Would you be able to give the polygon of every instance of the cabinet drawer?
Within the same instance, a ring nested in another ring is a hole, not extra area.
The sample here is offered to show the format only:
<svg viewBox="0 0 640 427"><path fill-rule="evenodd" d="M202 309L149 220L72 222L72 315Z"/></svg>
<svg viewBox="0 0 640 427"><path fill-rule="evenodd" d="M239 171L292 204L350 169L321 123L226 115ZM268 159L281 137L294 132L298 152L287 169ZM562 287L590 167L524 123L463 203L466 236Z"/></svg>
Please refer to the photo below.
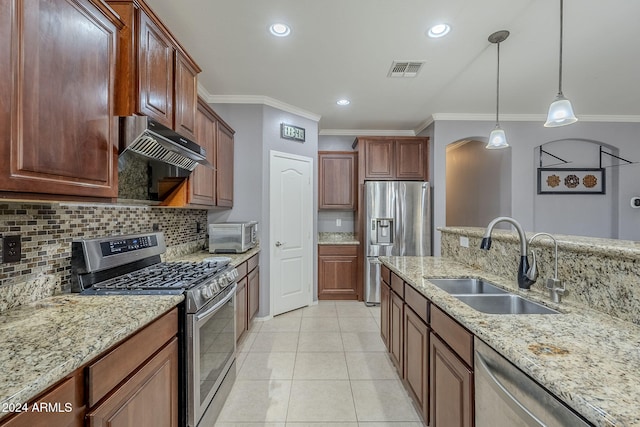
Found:
<svg viewBox="0 0 640 427"><path fill-rule="evenodd" d="M115 387L133 372L174 336L178 333L178 310L174 309L152 323L116 347L107 354L91 364L87 368L87 389L88 403L91 408Z"/></svg>
<svg viewBox="0 0 640 427"><path fill-rule="evenodd" d="M77 372L74 376L63 381L54 387L51 391L47 392L28 404L29 411L20 413L8 421L0 422L3 427L22 427L26 426L33 427L68 426L83 426L84 421L83 388L83 376L81 372ZM34 407L40 408L43 404L42 412L33 411ZM50 404L54 406L46 405Z"/></svg>
<svg viewBox="0 0 640 427"><path fill-rule="evenodd" d="M160 427L172 427L178 425L178 395L179 391L178 380L178 338L174 338L112 393L98 406L90 411L87 415L87 427L147 426Z"/></svg>
<svg viewBox="0 0 640 427"><path fill-rule="evenodd" d="M446 314L435 305L431 305L431 326L433 331L442 338L442 340L448 344L468 366L473 367L473 335L457 322Z"/></svg>
<svg viewBox="0 0 640 427"><path fill-rule="evenodd" d="M259 262L258 254L257 254L253 256L247 261L247 268L248 272L250 272L258 266Z"/></svg>
<svg viewBox="0 0 640 427"><path fill-rule="evenodd" d="M397 294L402 298L404 298L404 282L399 276L392 272L391 273L391 279L390 283L391 287L396 294Z"/></svg>
<svg viewBox="0 0 640 427"><path fill-rule="evenodd" d="M404 286L404 296L405 302L425 323L429 324L429 303L426 297L425 297L417 291L409 284L405 283Z"/></svg>
<svg viewBox="0 0 640 427"><path fill-rule="evenodd" d="M358 252L358 246L352 245L319 245L319 255L342 256L357 256Z"/></svg>
<svg viewBox="0 0 640 427"><path fill-rule="evenodd" d="M247 262L243 262L243 263L239 265L236 267L238 274L238 278L240 279L247 275L248 271L248 266Z"/></svg>
<svg viewBox="0 0 640 427"><path fill-rule="evenodd" d="M389 268L387 266L383 265L381 267L381 276L384 281L388 284L390 284L391 280L390 275L391 277L391 272Z"/></svg>

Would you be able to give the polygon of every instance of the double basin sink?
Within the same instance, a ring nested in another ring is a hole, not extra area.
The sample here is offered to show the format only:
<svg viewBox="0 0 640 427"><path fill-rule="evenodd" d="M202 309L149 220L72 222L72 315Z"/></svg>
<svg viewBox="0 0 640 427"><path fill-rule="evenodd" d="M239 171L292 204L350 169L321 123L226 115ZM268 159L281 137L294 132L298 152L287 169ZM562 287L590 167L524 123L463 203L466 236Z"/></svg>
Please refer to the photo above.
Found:
<svg viewBox="0 0 640 427"><path fill-rule="evenodd" d="M427 278L431 283L447 292L462 302L481 312L492 314L559 314L559 312L550 308L509 292L488 282L481 279L471 278L452 278L443 279Z"/></svg>

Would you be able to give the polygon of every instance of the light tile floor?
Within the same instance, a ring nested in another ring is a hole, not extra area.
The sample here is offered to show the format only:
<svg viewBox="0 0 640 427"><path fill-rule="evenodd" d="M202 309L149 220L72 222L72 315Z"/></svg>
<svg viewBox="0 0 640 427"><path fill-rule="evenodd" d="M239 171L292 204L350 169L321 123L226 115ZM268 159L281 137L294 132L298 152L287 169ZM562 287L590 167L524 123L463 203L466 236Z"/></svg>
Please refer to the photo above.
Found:
<svg viewBox="0 0 640 427"><path fill-rule="evenodd" d="M216 423L216 427L252 427L256 426L289 427L424 427L387 354L379 333L380 307L366 307L362 302L342 301L321 301L316 305L286 313L264 322L255 322L252 328L239 345L237 360L237 379Z"/></svg>

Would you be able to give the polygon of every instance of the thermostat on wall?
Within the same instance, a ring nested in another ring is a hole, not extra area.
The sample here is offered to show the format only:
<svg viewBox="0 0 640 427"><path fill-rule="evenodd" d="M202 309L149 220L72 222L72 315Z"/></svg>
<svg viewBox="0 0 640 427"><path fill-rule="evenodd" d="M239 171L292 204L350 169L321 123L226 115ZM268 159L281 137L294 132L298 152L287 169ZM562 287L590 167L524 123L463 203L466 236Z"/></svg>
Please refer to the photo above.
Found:
<svg viewBox="0 0 640 427"><path fill-rule="evenodd" d="M640 208L640 197L635 196L631 198L630 203L631 207L634 208Z"/></svg>

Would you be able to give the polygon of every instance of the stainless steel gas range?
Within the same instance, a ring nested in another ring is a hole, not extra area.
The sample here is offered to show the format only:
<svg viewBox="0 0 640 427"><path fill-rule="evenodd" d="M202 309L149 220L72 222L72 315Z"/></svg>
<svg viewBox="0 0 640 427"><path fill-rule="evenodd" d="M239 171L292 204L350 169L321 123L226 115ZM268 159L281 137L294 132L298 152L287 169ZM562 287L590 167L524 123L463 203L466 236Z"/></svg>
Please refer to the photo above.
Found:
<svg viewBox="0 0 640 427"><path fill-rule="evenodd" d="M160 257L166 250L164 236L161 232L136 235L113 236L102 238L74 240L72 244L72 291L88 295L132 294L137 295L185 294L185 301L180 307L180 372L181 425L192 427L213 425L235 379L235 359L236 355L235 338L235 296L237 272L229 263L230 259L223 257L211 257L200 263L162 262Z"/></svg>

